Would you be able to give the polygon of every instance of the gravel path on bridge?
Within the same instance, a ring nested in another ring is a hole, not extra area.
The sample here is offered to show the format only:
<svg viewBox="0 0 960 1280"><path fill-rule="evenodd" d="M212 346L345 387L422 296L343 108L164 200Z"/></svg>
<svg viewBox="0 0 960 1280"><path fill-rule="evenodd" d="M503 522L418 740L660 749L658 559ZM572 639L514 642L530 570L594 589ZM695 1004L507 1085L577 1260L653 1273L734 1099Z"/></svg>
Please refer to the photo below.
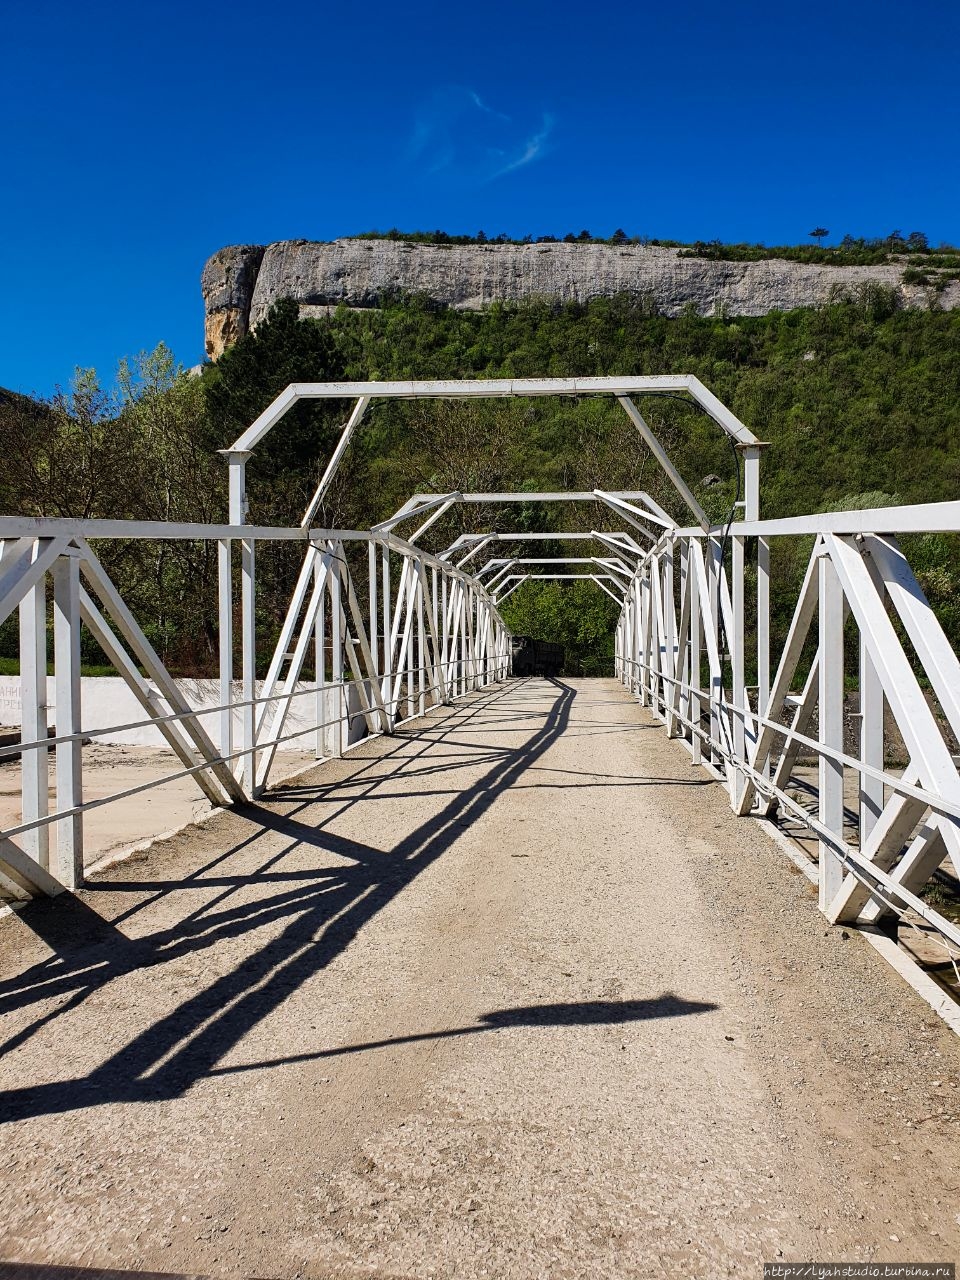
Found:
<svg viewBox="0 0 960 1280"><path fill-rule="evenodd" d="M268 1277L547 1278L758 1275L761 1259L955 1260L960 1254L960 1043L862 940L825 926L809 886L755 824L733 817L722 795L614 681L528 680L498 687L429 714L413 732L367 744L242 812L228 813L111 868L80 894L0 920L0 1119L0 1258Z"/></svg>

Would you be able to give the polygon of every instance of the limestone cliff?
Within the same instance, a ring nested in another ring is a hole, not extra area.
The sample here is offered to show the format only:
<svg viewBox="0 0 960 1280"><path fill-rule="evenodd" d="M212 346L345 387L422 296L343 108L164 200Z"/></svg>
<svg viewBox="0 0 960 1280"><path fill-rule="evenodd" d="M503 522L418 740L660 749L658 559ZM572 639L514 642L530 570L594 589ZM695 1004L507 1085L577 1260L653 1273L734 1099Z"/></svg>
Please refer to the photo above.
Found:
<svg viewBox="0 0 960 1280"><path fill-rule="evenodd" d="M201 282L205 308L205 346L207 355L215 360L227 348L248 332L250 321L250 305L259 270L265 253L264 246L245 245L224 248L212 256L204 266Z"/></svg>
<svg viewBox="0 0 960 1280"><path fill-rule="evenodd" d="M423 293L454 308L477 309L497 301L543 298L578 301L625 292L649 296L664 315L676 315L691 305L701 314L756 315L825 303L836 286L850 291L871 280L899 290L905 306L930 306L930 289L902 284L903 265L833 267L770 259L752 263L680 258L676 249L653 246L573 244L430 246L399 241L343 239L331 242L285 241L266 246L236 246L222 249L207 262L201 279L206 312L206 353L213 359L261 320L273 302L286 295L298 301L303 315L320 314L341 303L354 308L375 307L384 293L399 290ZM937 297L940 307L960 306L960 282L954 282Z"/></svg>

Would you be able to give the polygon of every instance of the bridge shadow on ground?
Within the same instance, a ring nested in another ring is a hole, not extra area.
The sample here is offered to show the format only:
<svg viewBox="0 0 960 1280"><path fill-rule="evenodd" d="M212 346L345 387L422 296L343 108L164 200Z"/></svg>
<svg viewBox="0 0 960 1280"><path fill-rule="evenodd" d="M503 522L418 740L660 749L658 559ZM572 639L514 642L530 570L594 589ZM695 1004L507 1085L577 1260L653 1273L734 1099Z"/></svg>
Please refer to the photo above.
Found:
<svg viewBox="0 0 960 1280"><path fill-rule="evenodd" d="M417 761L439 744L450 745L471 721L484 731L483 712L502 707L517 687L497 690L455 710L445 722L405 735L393 754L406 752L390 770L390 753L365 762L349 779L272 793L270 809L252 804L237 811L256 825L254 832L181 880L142 883L106 878L90 883L82 898L72 895L30 904L19 917L49 945L54 955L0 985L0 1014L42 1003L45 1011L0 1046L0 1053L9 1053L111 983L271 925L272 932L223 974L148 1025L86 1076L0 1091L0 1118L8 1120L118 1102L146 1102L176 1098L200 1078L230 1070L217 1065L252 1029L347 948L363 927L454 844L463 830L483 816L501 793L518 782L569 727L574 689L552 680L551 704L540 714L541 726L517 747L489 749L472 744L473 761L490 766L387 852L324 830L324 825L368 798L387 782L417 772ZM538 1006L490 1013L478 1025L383 1042L394 1043L527 1026L613 1022L696 1013L713 1007L666 996L651 1001ZM139 938L128 937L119 925L165 896L188 889L215 894L197 909L184 911L171 926ZM230 867L230 861L278 832L290 842L244 875ZM89 905L99 894L139 891L147 897L110 921ZM306 844L343 859L345 865L283 868L283 860ZM323 798L343 801L336 814L317 823L303 822L295 816ZM327 1051L333 1055L378 1047L370 1043ZM293 1058L247 1065L243 1070L305 1059ZM273 811L285 801L297 805L289 815ZM260 892L253 900L242 893L253 886Z"/></svg>

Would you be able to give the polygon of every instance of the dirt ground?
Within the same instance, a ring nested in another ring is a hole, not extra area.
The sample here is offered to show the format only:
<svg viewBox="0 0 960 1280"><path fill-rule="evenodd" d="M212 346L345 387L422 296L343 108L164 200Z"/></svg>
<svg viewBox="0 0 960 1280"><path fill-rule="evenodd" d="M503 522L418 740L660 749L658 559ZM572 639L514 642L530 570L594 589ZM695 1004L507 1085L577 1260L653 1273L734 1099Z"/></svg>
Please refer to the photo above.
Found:
<svg viewBox="0 0 960 1280"><path fill-rule="evenodd" d="M762 1259L955 1261L960 1253L960 1042L859 937L824 924L812 888L756 824L733 816L723 796L613 680L516 681L437 710L396 738L374 740L243 811L230 812L105 870L79 895L36 904L0 922L0 1119L0 1258L267 1277L496 1277L504 1280L756 1276Z"/></svg>

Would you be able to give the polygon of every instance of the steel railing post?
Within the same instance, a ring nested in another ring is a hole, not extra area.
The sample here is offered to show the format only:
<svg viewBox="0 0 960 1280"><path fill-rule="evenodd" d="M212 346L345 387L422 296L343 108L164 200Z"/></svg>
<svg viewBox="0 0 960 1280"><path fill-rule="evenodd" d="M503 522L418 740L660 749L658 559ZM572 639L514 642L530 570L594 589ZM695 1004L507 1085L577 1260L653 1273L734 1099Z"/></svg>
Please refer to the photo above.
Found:
<svg viewBox="0 0 960 1280"><path fill-rule="evenodd" d="M79 596L80 591L79 552L70 550L59 558L53 568L55 707L56 736L81 734L80 637L81 622ZM57 853L57 878L68 888L77 888L83 881L83 812L67 813L82 806L82 747L80 737L72 737L70 741L58 742L55 749L56 763L56 810L67 815L56 822Z"/></svg>
<svg viewBox="0 0 960 1280"><path fill-rule="evenodd" d="M884 696L881 682L861 632L860 641L859 682L861 760L877 770L882 770L884 763L884 733L883 728ZM882 779L865 774L860 774L859 805L860 848L866 844L884 804L884 788Z"/></svg>
<svg viewBox="0 0 960 1280"><path fill-rule="evenodd" d="M46 635L46 575L26 593L19 606L21 716L21 738L23 742L44 741L48 737ZM22 821L31 822L47 817L49 808L48 751L45 746L22 753ZM24 850L44 869L50 870L49 845L49 826L43 825L23 833ZM35 560L42 547L42 542L38 539L32 552Z"/></svg>
<svg viewBox="0 0 960 1280"><path fill-rule="evenodd" d="M319 760L328 754L330 711L330 699L326 678L326 602L329 588L324 590L320 598L314 624L315 679L316 689L316 726L315 755ZM314 576L315 582L324 572L322 557L318 555L314 562Z"/></svg>
<svg viewBox="0 0 960 1280"><path fill-rule="evenodd" d="M221 707L220 722L219 748L232 772L237 773L232 757L234 736L233 711L233 595L232 572L232 542L228 539L220 539L218 543L218 602L219 694Z"/></svg>
<svg viewBox="0 0 960 1280"><path fill-rule="evenodd" d="M837 572L829 553L823 550L819 563L819 742L830 750L843 752L843 695L844 691L843 594ZM820 823L842 841L844 808L842 763L821 753L819 759L819 791L818 816ZM842 864L832 843L820 837L819 842L819 907L825 912L840 890L843 877Z"/></svg>
<svg viewBox="0 0 960 1280"><path fill-rule="evenodd" d="M341 596L342 545L331 541L327 547L332 558L330 570L330 618L331 640L331 681L334 692L331 709L335 718L332 736L332 755L338 757L342 756L345 732L350 721L343 718L348 716L348 695L344 679L343 613Z"/></svg>
<svg viewBox="0 0 960 1280"><path fill-rule="evenodd" d="M745 678L745 539L735 535L732 539L732 592L733 635L727 639L731 654L731 694L733 726L733 743L735 760L742 763L746 757L746 731L747 697ZM740 769L734 768L731 775L731 805L736 812L746 777Z"/></svg>

